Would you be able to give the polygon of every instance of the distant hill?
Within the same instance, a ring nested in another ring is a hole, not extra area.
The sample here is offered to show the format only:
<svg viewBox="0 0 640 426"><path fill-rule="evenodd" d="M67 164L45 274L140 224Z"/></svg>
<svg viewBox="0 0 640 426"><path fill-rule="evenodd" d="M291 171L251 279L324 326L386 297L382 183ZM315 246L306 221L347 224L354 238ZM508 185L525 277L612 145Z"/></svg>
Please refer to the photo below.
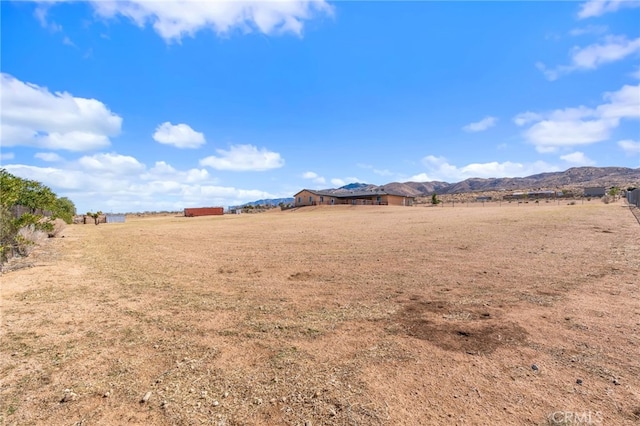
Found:
<svg viewBox="0 0 640 426"><path fill-rule="evenodd" d="M246 206L258 206L258 205L262 206L269 205L276 206L281 203L285 204L293 204L295 198L291 197L286 198L268 199L262 199L250 202L245 203L239 206L232 206L231 208Z"/></svg>
<svg viewBox="0 0 640 426"><path fill-rule="evenodd" d="M383 190L415 197L449 194L458 194L475 192L510 191L531 189L536 190L563 188L581 188L595 186L611 187L616 186L624 188L631 186L640 187L640 168L635 169L620 167L575 167L565 171L544 173L524 177L502 178L471 178L455 183L449 183L441 181L419 182L393 182L380 186L362 183L353 183L337 188L321 190L325 192L332 192L337 194L358 191ZM294 197L289 198L269 199L258 200L243 205L278 205L279 203L290 204L294 203Z"/></svg>
<svg viewBox="0 0 640 426"><path fill-rule="evenodd" d="M582 188L592 186L602 186L606 187L636 185L640 184L640 168L636 169L617 167L578 167L559 172L543 173L520 178L470 178L461 182L455 183L444 189L443 193L449 194L482 191L533 189L550 189L566 187Z"/></svg>
<svg viewBox="0 0 640 426"><path fill-rule="evenodd" d="M631 186L640 186L640 168L636 169L617 167L576 167L560 172L551 172L538 174L525 177L503 178L469 178L463 181L455 183L449 183L441 181L421 182L393 182L378 187L360 183L347 185L336 190L326 190L336 192L356 189L360 190L381 189L410 196L429 196L433 194L454 194L489 191L502 191L532 189L554 189L564 187L580 188L592 186L603 186L607 187L616 186L624 187Z"/></svg>

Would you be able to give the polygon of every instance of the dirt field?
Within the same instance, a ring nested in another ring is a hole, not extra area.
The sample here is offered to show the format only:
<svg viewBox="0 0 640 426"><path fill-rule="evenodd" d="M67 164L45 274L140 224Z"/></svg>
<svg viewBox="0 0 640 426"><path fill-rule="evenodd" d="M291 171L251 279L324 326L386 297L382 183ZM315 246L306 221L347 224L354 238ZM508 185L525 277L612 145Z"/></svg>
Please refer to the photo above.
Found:
<svg viewBox="0 0 640 426"><path fill-rule="evenodd" d="M390 207L340 206L217 217L128 218L127 224L69 226L61 239L51 239L27 261L33 265L1 276L0 423L11 425L213 424L218 425L367 425L489 424L512 425L586 424L629 425L640 423L640 225L624 204L595 202L575 205L540 204L462 207Z"/></svg>

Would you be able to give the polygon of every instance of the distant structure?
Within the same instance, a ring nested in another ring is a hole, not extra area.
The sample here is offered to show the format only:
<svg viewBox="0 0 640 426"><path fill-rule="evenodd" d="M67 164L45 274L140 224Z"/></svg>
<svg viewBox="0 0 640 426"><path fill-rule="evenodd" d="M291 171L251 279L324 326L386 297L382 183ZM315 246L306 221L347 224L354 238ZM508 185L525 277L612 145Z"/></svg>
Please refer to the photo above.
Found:
<svg viewBox="0 0 640 426"><path fill-rule="evenodd" d="M125 223L126 218L125 214L116 214L108 213L105 215L106 223Z"/></svg>
<svg viewBox="0 0 640 426"><path fill-rule="evenodd" d="M640 189L635 189L629 190L626 192L627 200L629 204L637 207L640 207Z"/></svg>
<svg viewBox="0 0 640 426"><path fill-rule="evenodd" d="M504 195L503 198L505 200L533 199L546 199L560 197L563 195L562 192L551 191L547 190L548 191L540 191L518 192L514 192L511 194Z"/></svg>
<svg viewBox="0 0 640 426"><path fill-rule="evenodd" d="M383 189L338 192L303 189L294 195L294 207L321 205L382 205L413 206L416 197L390 192Z"/></svg>
<svg viewBox="0 0 640 426"><path fill-rule="evenodd" d="M224 207L201 207L199 208L184 208L184 216L187 217L205 216L214 215L224 215Z"/></svg>
<svg viewBox="0 0 640 426"><path fill-rule="evenodd" d="M606 195L606 188L604 187L586 187L584 190L584 196L587 197L602 197Z"/></svg>

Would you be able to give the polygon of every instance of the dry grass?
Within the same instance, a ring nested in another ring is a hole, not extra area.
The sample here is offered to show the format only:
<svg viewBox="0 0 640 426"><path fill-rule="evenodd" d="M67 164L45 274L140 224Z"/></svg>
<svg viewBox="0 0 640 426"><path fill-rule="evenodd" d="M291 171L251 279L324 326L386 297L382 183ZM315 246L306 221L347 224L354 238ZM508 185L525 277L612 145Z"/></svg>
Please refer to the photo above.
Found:
<svg viewBox="0 0 640 426"><path fill-rule="evenodd" d="M18 253L22 256L27 256L32 253L35 248L40 244L48 237L46 232L36 229L34 225L29 225L19 229L16 238Z"/></svg>
<svg viewBox="0 0 640 426"><path fill-rule="evenodd" d="M67 225L65 221L59 218L58 218L51 221L52 227L51 231L48 232L48 236L49 238L53 238L61 236L62 233L66 226Z"/></svg>
<svg viewBox="0 0 640 426"><path fill-rule="evenodd" d="M595 202L575 205L551 205L414 208L336 206L247 215L194 218L170 217L129 219L126 224L67 227L64 239L49 240L48 253L34 253L36 267L8 273L2 279L1 415L5 424L181 424L254 425L499 424L548 424L548 413L598 411L605 424L636 424L640 410L638 353L640 323L637 277L640 272L640 227L629 211L618 203Z"/></svg>

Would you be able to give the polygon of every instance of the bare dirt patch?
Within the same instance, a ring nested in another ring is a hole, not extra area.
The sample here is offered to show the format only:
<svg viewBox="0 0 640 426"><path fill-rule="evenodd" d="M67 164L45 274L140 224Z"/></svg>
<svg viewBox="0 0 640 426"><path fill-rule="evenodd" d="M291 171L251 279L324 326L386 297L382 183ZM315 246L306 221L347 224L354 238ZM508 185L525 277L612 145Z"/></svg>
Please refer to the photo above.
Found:
<svg viewBox="0 0 640 426"><path fill-rule="evenodd" d="M302 425L549 424L552 413L590 414L602 424L638 424L640 323L638 277L640 273L640 226L626 206L591 202L577 205L510 205L477 207L397 207L340 206L218 217L133 217L124 224L70 227L27 260L30 267L14 270L1 276L0 417L6 425L127 424Z"/></svg>
<svg viewBox="0 0 640 426"><path fill-rule="evenodd" d="M433 301L413 302L406 305L399 313L398 321L402 324L407 335L428 341L446 350L459 351L469 354L484 354L492 352L498 347L508 345L516 345L526 342L527 333L525 329L514 322L500 319L498 314L492 309L482 306L457 305L448 301Z"/></svg>

